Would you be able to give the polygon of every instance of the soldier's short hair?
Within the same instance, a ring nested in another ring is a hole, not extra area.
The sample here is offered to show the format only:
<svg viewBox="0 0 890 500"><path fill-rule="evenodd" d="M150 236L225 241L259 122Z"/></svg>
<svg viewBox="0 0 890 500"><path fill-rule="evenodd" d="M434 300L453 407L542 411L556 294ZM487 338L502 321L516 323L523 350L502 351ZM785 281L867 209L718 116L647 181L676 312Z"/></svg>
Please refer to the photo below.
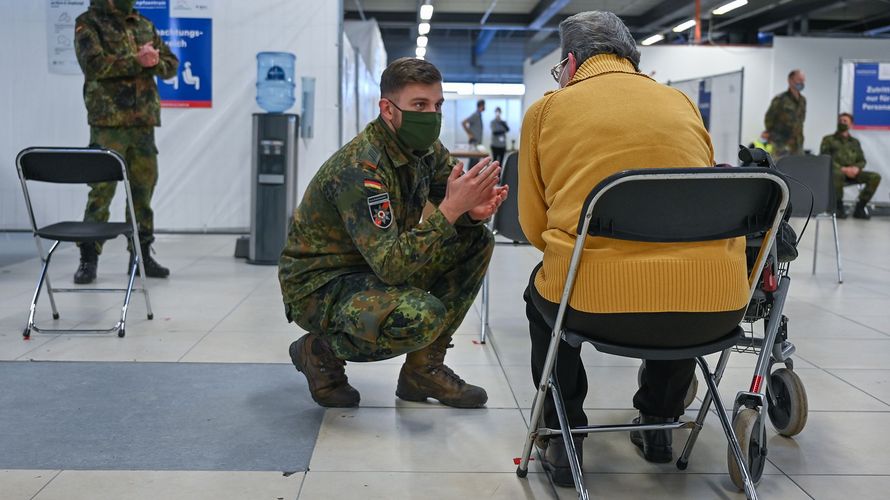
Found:
<svg viewBox="0 0 890 500"><path fill-rule="evenodd" d="M566 58L570 52L574 54L577 64L581 64L589 58L601 54L613 54L629 60L639 72L640 53L634 40L628 28L618 16L611 12L599 11L589 11L576 14L562 21L559 26L562 50L562 59Z"/></svg>
<svg viewBox="0 0 890 500"><path fill-rule="evenodd" d="M788 77L789 80L795 77L799 74L801 70L799 69L794 69L789 72Z"/></svg>
<svg viewBox="0 0 890 500"><path fill-rule="evenodd" d="M481 99L477 101L477 108L485 105L485 100L483 99Z"/></svg>
<svg viewBox="0 0 890 500"><path fill-rule="evenodd" d="M381 76L380 87L381 97L392 97L410 83L431 84L442 82L442 76L439 70L432 64L426 61L412 57L403 57L396 60L389 64Z"/></svg>
<svg viewBox="0 0 890 500"><path fill-rule="evenodd" d="M845 112L839 114L838 118L844 117L845 116L849 118L851 122L855 122L854 117L851 113Z"/></svg>

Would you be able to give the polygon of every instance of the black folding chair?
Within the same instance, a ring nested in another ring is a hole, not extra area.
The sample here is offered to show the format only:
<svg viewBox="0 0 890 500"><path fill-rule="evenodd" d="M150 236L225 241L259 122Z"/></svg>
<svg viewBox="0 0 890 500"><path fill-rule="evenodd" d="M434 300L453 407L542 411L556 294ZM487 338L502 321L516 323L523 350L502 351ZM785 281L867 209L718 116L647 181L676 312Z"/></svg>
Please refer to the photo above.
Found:
<svg viewBox="0 0 890 500"><path fill-rule="evenodd" d="M117 333L120 338L125 336L126 318L132 290L142 292L145 298L148 320L154 319L144 277L145 273L140 246L137 241L138 232L130 185L124 160L116 151L102 149L33 147L25 149L18 154L16 162L34 237L42 264L41 271L31 303L28 321L23 333L24 338L29 338L32 332L43 333ZM122 182L125 188L127 210L130 216L130 222L95 222L65 221L38 227L28 187L28 181L61 184L86 184L104 182ZM129 269L127 288L53 288L48 273L51 258L61 242L98 242L125 235L137 256ZM60 319L53 294L60 292L126 292L119 321L110 329L51 329L39 328L35 323L36 306L45 281L54 320ZM49 253L44 253L42 239L53 240ZM140 273L141 288L133 288L137 267Z"/></svg>
<svg viewBox="0 0 890 500"><path fill-rule="evenodd" d="M793 217L810 217L815 213L815 229L812 274L816 273L819 242L819 224L822 219L830 219L832 224L836 255L836 262L838 283L843 283L841 252L838 231L836 212L836 196L833 181L832 163L829 155L794 155L781 158L776 164L776 168L782 173L799 181L789 184Z"/></svg>
<svg viewBox="0 0 890 500"><path fill-rule="evenodd" d="M619 344L615 333L568 330L566 326L570 303L587 236L646 242L704 242L762 233L766 233L754 267L749 276L749 303L789 200L788 188L784 179L774 170L763 168L690 168L686 169L646 169L621 172L604 180L591 191L584 203L577 228L577 237L558 310L554 316L537 307L553 331L543 370L543 374L533 403L529 430L516 474L525 478L533 443L538 436L562 436L579 499L588 499L578 456L571 435L604 432L693 428L697 425L695 421L658 424L598 425L570 428L554 367L561 338L575 347L589 341L599 352L640 359L664 360L695 359L702 373L734 458L740 470L748 499L757 499L754 481L748 469L748 457L744 456L717 389L717 379L703 357L708 354L722 352L717 366L725 366L729 353L741 336L743 330L738 326L731 331L695 332L696 343L691 345L683 339L670 338L671 347L664 347L657 331L653 331L650 343L644 346ZM553 399L560 427L555 429L539 426L548 388ZM688 462L678 461L677 467L684 470Z"/></svg>

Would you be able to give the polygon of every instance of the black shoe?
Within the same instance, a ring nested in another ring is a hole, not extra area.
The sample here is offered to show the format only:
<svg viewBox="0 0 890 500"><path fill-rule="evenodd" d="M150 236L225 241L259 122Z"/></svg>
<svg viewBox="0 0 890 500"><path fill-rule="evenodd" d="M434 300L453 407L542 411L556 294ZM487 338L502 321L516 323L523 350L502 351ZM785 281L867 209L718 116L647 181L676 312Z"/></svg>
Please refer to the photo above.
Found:
<svg viewBox="0 0 890 500"><path fill-rule="evenodd" d="M74 284L88 284L94 282L97 276L97 267L98 255L94 243L84 243L79 247L81 255L79 267L74 276Z"/></svg>
<svg viewBox="0 0 890 500"><path fill-rule="evenodd" d="M74 276L74 284L88 284L94 282L97 276L97 262L89 262L81 261L79 267Z"/></svg>
<svg viewBox="0 0 890 500"><path fill-rule="evenodd" d="M853 217L857 219L870 220L871 216L867 208L867 204L863 202L859 201L855 207L853 214Z"/></svg>
<svg viewBox="0 0 890 500"><path fill-rule="evenodd" d="M844 205L843 201L837 201L835 214L837 219L846 219L848 216L846 209Z"/></svg>
<svg viewBox="0 0 890 500"><path fill-rule="evenodd" d="M146 276L153 278L167 278L170 273L169 269L159 264L151 255L152 249L150 244L140 244ZM135 253L131 251L127 273L131 269L135 257ZM137 266L136 273L137 276L141 274L139 269Z"/></svg>
<svg viewBox="0 0 890 500"><path fill-rule="evenodd" d="M663 430L639 431L630 431L630 438L632 443L642 450L644 456L647 461L658 463L667 463L673 461L672 446L672 430L667 429ZM647 424L672 423L677 420L674 418L668 418L648 416L642 413L632 421L636 424L642 423Z"/></svg>
<svg viewBox="0 0 890 500"><path fill-rule="evenodd" d="M575 486L570 467L566 448L562 437L551 437L542 451L542 465L546 471L548 471L554 484L561 487L569 487L573 488ZM580 464L583 468L583 437L573 437L575 448L578 454ZM536 442L539 446L542 443Z"/></svg>

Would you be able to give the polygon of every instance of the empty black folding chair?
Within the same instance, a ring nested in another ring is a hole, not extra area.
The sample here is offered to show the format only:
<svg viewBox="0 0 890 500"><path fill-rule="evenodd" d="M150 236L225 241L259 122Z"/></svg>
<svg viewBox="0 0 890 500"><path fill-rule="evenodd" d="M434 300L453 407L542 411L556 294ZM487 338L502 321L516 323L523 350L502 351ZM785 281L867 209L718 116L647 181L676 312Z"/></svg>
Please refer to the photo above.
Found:
<svg viewBox="0 0 890 500"><path fill-rule="evenodd" d="M144 277L145 273L140 246L137 241L138 233L134 207L124 159L116 152L104 149L35 147L25 149L18 154L16 162L33 233L42 265L41 271L31 303L27 324L22 335L28 339L32 333L117 333L120 338L125 335L126 317L132 290L142 292L146 302L147 316L150 321L153 315ZM136 253L136 257L129 270L127 288L52 288L48 272L51 258L61 242L97 242L115 238L124 235ZM126 207L130 222L96 222L64 221L38 227L28 186L28 182L43 182L61 184L86 184L104 182L120 182L124 185L126 196ZM36 307L44 282L52 310L53 319L58 319L59 315L53 294L59 292L126 292L119 321L109 329L47 329L38 327L35 323ZM42 238L53 241L48 253L43 251ZM140 274L141 288L133 288L137 267Z"/></svg>
<svg viewBox="0 0 890 500"><path fill-rule="evenodd" d="M702 242L765 233L759 254L749 277L749 302L789 200L788 188L784 179L774 170L763 168L690 168L685 169L646 169L621 172L604 180L591 191L584 203L577 228L577 236L558 310L554 311L533 299L539 311L553 330L540 384L533 403L530 424L517 472L521 478L527 474L528 462L534 441L539 436L562 436L579 499L588 499L577 453L570 435L603 432L690 428L696 425L695 421L658 424L595 425L570 428L554 367L561 339L576 347L588 341L600 352L639 359L666 360L695 359L702 373L733 456L740 470L746 495L751 499L757 498L754 481L748 470L748 457L743 456L740 446L717 390L717 380L704 359L707 354L722 352L718 366L723 365L743 332L737 325L732 331L694 331L690 339L672 337L666 342L655 328L645 344L623 344L622 332L579 331L566 328L577 271L581 262L587 236L646 242ZM553 398L560 429L539 427L548 390ZM677 467L685 470L686 462L678 462Z"/></svg>

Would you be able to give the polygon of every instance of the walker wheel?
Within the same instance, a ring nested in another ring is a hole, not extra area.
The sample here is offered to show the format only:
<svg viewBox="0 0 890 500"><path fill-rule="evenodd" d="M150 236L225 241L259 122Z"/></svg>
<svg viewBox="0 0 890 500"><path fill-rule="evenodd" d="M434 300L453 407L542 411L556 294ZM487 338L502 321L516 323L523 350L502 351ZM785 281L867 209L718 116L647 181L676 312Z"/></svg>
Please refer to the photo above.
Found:
<svg viewBox="0 0 890 500"><path fill-rule="evenodd" d="M117 334L119 338L123 338L125 335L125 329L123 328L121 328L118 332Z"/></svg>
<svg viewBox="0 0 890 500"><path fill-rule="evenodd" d="M781 436L791 437L799 434L805 426L808 418L808 402L805 389L799 376L793 371L786 368L779 368L770 374L770 382L767 388L767 397L770 402L776 401L768 406L768 415L773 426Z"/></svg>
<svg viewBox="0 0 890 500"><path fill-rule="evenodd" d="M147 319L149 320L153 320L154 317L153 313L149 313L151 314L147 314Z"/></svg>
<svg viewBox="0 0 890 500"><path fill-rule="evenodd" d="M765 438L758 433L760 415L759 411L749 408L744 408L733 418L733 428L740 445L742 456L747 458L747 465L752 481L756 484L760 481L766 462ZM727 456L729 473L733 483L740 491L744 490L744 481L742 473L730 447Z"/></svg>
<svg viewBox="0 0 890 500"><path fill-rule="evenodd" d="M695 400L698 390L699 384L697 376L694 374L684 398L684 408L689 408L690 406ZM638 387L642 387L642 382L645 370L645 363L642 363L638 371Z"/></svg>
<svg viewBox="0 0 890 500"><path fill-rule="evenodd" d="M528 471L528 469L523 470L521 467L517 467L516 474L519 478L523 478L527 477Z"/></svg>
<svg viewBox="0 0 890 500"><path fill-rule="evenodd" d="M58 320L60 316L59 313L54 313L53 312L52 317L54 320Z"/></svg>

